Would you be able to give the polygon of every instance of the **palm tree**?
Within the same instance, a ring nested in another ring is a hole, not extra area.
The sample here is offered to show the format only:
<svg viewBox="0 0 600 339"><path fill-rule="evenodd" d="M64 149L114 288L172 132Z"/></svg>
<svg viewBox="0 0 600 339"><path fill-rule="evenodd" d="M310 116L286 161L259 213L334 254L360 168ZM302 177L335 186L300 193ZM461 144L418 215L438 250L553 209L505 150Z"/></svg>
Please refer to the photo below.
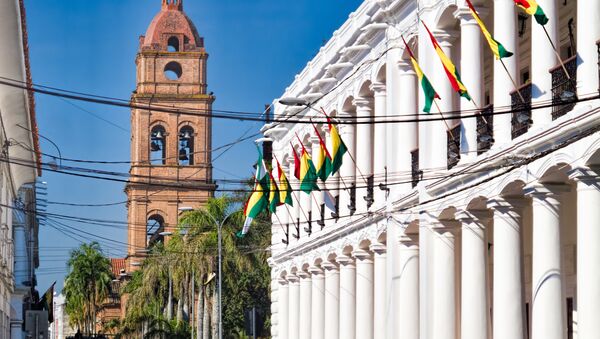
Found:
<svg viewBox="0 0 600 339"><path fill-rule="evenodd" d="M83 329L86 334L90 335L94 334L96 327L96 316L98 308L110 292L112 278L112 274L110 260L102 254L101 246L95 242L88 244L83 244L77 249L72 251L68 262L69 272L66 278L65 283L64 291L67 303L66 310L70 318L72 325Z"/></svg>

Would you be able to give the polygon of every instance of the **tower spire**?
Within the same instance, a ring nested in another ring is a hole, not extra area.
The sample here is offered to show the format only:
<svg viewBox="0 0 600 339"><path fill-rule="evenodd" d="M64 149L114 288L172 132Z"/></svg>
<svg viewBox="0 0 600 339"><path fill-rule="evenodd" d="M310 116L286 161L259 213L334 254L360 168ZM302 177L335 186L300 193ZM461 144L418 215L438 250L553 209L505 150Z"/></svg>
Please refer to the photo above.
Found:
<svg viewBox="0 0 600 339"><path fill-rule="evenodd" d="M183 0L162 0L162 9L165 10L167 9L172 10L179 10L179 11L183 10Z"/></svg>

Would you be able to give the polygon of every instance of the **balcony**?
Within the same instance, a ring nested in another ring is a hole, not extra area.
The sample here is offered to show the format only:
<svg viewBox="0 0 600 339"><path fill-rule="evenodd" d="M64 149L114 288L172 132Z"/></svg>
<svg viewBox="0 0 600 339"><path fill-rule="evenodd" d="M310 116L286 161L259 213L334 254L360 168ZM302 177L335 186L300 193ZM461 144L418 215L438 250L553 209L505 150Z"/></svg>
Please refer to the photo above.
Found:
<svg viewBox="0 0 600 339"><path fill-rule="evenodd" d="M600 93L600 40L599 40L595 43L597 44L598 60L598 68L599 86L598 90Z"/></svg>
<svg viewBox="0 0 600 339"><path fill-rule="evenodd" d="M569 75L569 78L566 74L561 64L549 70L552 76L552 91L553 97L552 102L553 106L552 113L552 119L555 120L572 110L577 99L576 95L577 91L577 56L574 56L564 61L564 65Z"/></svg>
<svg viewBox="0 0 600 339"><path fill-rule="evenodd" d="M461 124L459 124L447 131L447 158L448 170L456 166L460 160L460 144Z"/></svg>
<svg viewBox="0 0 600 339"><path fill-rule="evenodd" d="M418 182L420 181L420 177L421 173L419 169L419 151L418 149L411 151L411 166L412 186L413 188L417 186Z"/></svg>
<svg viewBox="0 0 600 339"><path fill-rule="evenodd" d="M526 133L533 122L531 119L531 105L532 87L531 83L524 84L516 90L510 93L512 102L511 106L512 114L512 140Z"/></svg>
<svg viewBox="0 0 600 339"><path fill-rule="evenodd" d="M478 155L482 154L489 150L494 143L493 132L493 105L490 104L482 109L481 114L477 116L477 138L478 144L477 149Z"/></svg>

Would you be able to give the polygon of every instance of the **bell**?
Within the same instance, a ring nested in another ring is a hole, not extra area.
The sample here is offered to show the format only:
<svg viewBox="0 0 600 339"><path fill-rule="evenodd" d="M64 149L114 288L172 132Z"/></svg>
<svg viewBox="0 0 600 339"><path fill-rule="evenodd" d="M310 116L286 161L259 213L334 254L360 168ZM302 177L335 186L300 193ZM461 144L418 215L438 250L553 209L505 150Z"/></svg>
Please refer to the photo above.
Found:
<svg viewBox="0 0 600 339"><path fill-rule="evenodd" d="M161 150L161 146L156 142L154 140L151 144L151 151L154 152L159 151Z"/></svg>
<svg viewBox="0 0 600 339"><path fill-rule="evenodd" d="M191 137L190 132L186 130L183 134L182 137L182 139L190 139Z"/></svg>
<svg viewBox="0 0 600 339"><path fill-rule="evenodd" d="M154 137L157 139L162 139L163 136L160 130L158 131L157 131Z"/></svg>
<svg viewBox="0 0 600 339"><path fill-rule="evenodd" d="M185 161L189 160L187 153L187 151L183 148L181 148L179 152L179 160L184 161Z"/></svg>

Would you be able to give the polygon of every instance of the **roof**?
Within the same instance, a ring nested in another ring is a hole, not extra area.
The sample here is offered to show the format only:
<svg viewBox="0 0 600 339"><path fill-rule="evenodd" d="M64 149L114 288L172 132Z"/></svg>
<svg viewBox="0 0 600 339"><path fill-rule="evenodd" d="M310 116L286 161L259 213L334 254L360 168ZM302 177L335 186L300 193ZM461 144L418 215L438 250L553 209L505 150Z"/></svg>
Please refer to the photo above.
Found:
<svg viewBox="0 0 600 339"><path fill-rule="evenodd" d="M203 47L203 40L199 35L195 26L188 16L184 13L182 0L162 0L162 5L161 10L154 18L150 24L145 35L141 40L141 49L159 49L166 46L169 35L182 35L185 37L184 50L194 50Z"/></svg>
<svg viewBox="0 0 600 339"><path fill-rule="evenodd" d="M126 259L124 258L110 258L111 264L111 268L112 272L115 277L118 277L122 270L125 270L126 266Z"/></svg>

